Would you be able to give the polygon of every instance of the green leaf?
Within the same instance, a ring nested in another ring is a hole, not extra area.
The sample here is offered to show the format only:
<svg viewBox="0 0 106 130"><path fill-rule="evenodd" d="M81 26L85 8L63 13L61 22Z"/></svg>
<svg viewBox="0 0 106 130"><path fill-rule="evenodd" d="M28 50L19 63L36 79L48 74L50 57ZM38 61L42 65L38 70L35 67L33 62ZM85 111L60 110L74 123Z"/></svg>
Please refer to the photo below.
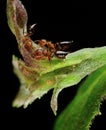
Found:
<svg viewBox="0 0 106 130"><path fill-rule="evenodd" d="M54 65L55 59L54 59L50 64L48 60L46 70L45 69L40 72L42 74L36 73L34 72L36 72L33 67L33 69L27 67L28 70L29 68L32 72L30 74L32 77L33 78L29 77L29 73L28 74L28 78L27 76L21 69L20 71L19 62L23 62L22 61L18 61L14 56L13 63L15 71L15 72L20 79L21 85L22 87L24 84L24 89L20 88L20 90L16 98L13 103L15 107L16 106L19 107L22 105L24 105L25 109L28 105L28 104L32 103L35 99L40 98L46 93L53 88L54 88L53 96L52 97L51 102L51 106L55 114L56 114L57 106L57 99L59 92L63 89L67 87L71 87L71 86L76 84L80 82L83 78L98 68L106 64L106 47L103 47L99 48L88 48L77 51L67 56L66 59L55 64ZM24 95L24 91L26 93L25 89L28 91L27 96L24 100L24 97L23 99L21 95ZM20 64L21 68L26 68L24 64ZM52 66L51 68L51 72L49 69L50 66ZM36 81L36 77L38 78ZM53 65L52 63L53 61Z"/></svg>
<svg viewBox="0 0 106 130"><path fill-rule="evenodd" d="M54 56L50 62L47 58L38 60L34 57L36 53L35 52L40 49L45 49L45 47L43 48L39 45L32 41L30 37L27 34L27 14L26 10L20 0L7 0L7 16L8 24L12 32L15 36L18 44L19 46L19 50L21 54L23 59L19 59L16 57L14 55L12 61L14 69L14 73L16 74L20 81L20 89L16 97L13 102L13 106L19 107L24 106L24 109L25 108L35 100L35 99L40 98L50 90L53 89L53 93L51 101L51 107L55 115L58 108L58 105L57 100L59 92L63 90L64 88L69 87L78 83L86 76L97 69L105 64L106 64L106 46L102 47L94 48L87 48L68 54L65 59L59 59L55 57Z"/></svg>
<svg viewBox="0 0 106 130"><path fill-rule="evenodd" d="M54 130L88 130L93 120L96 115L100 114L100 110L99 110L101 102L102 101L104 96L106 93L106 65L98 69L89 76L87 78L82 84L79 88L77 93L75 97L72 102L69 103L69 104L61 114L60 114L55 123Z"/></svg>

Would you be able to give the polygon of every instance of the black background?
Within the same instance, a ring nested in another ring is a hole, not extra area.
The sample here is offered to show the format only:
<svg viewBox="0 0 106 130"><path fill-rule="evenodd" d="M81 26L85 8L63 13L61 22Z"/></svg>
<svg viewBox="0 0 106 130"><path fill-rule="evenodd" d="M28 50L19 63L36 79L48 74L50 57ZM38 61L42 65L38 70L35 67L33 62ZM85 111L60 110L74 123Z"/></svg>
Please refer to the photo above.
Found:
<svg viewBox="0 0 106 130"><path fill-rule="evenodd" d="M35 33L32 37L33 40L45 38L44 39L55 41L74 40L74 44L71 49L75 51L76 50L87 47L91 47L104 46L106 43L106 19L105 21L106 14L106 10L102 3L90 3L72 2L68 3L67 1L58 3L54 1L50 1L46 3L41 1L38 2L34 0L21 0L25 6L27 10L29 19L28 20L28 24L37 23ZM46 130L52 130L53 125L56 118L53 113L50 107L50 102L52 91L42 97L41 100L37 100L33 103L26 109L20 108L12 108L11 104L19 88L19 82L17 78L14 74L11 62L12 54L19 56L16 40L14 36L11 32L7 24L6 13L6 0L0 0L0 70L1 68L0 75L0 121L0 129L3 130L7 128L10 129L22 128L27 129L27 128L32 129L41 130L42 128ZM72 86L74 87L67 88L62 91L59 96L59 106L58 115L66 106L73 98L77 90L78 86ZM106 130L106 103L105 100L101 106L102 115L96 117L90 130Z"/></svg>

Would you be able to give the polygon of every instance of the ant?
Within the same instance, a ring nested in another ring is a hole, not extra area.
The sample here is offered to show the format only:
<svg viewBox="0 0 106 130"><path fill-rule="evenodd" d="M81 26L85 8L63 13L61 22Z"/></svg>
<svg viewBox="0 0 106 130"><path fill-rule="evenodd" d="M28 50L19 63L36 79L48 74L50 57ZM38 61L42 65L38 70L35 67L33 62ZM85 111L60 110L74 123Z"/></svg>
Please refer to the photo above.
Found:
<svg viewBox="0 0 106 130"><path fill-rule="evenodd" d="M42 40L37 40L34 42L40 46L37 50L36 49L33 53L32 51L32 57L36 59L37 60L44 59L48 58L49 62L54 56L60 59L65 59L66 55L71 52L66 52L66 51L70 46L72 42L73 44L73 41L68 41L56 42L55 44L50 41L44 40L46 39L40 39ZM25 40L24 40L26 44L25 43L25 47L28 51L32 49L32 45L30 40L30 36L33 35L34 29L36 24L32 24L34 25L29 26L27 35L25 35Z"/></svg>
<svg viewBox="0 0 106 130"><path fill-rule="evenodd" d="M49 60L51 60L54 56L60 59L65 59L66 55L70 52L67 52L64 50L68 49L72 42L73 44L73 41L68 41L60 42L56 42L55 44L50 41L44 40L46 39L42 39L40 40L36 40L36 44L37 42L38 46L39 44L42 49L43 47L42 51L43 55L47 57L48 57Z"/></svg>

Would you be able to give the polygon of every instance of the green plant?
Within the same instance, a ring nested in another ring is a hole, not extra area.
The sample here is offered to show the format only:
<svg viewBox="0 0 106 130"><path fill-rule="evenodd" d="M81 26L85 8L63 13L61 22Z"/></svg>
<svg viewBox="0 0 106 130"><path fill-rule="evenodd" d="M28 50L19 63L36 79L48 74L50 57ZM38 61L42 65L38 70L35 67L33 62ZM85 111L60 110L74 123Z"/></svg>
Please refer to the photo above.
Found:
<svg viewBox="0 0 106 130"><path fill-rule="evenodd" d="M90 75L83 85L80 86L77 94L75 98L62 114L61 114L57 120L56 126L53 128L56 130L62 129L65 130L70 130L68 129L75 130L77 129L82 130L88 130L92 120L96 115L100 113L99 108L101 101L106 93L105 85L106 61L106 46L102 47L94 48L88 48L82 49L72 53L68 54L65 59L61 60L54 56L50 62L49 62L48 58L44 59L37 60L33 55L41 46L32 41L27 32L27 23L28 19L27 12L25 8L22 4L20 0L7 0L7 16L8 24L12 32L15 36L18 44L19 50L23 58L24 59L19 59L13 55L12 61L15 73L18 77L20 81L21 86L19 91L16 97L13 102L13 107L18 107L22 106L25 108L30 104L36 99L41 97L50 90L53 89L53 94L51 100L51 107L55 115L57 111L58 105L57 101L58 95L64 88L70 87L74 85L79 83L85 76ZM80 107L79 104L83 104ZM72 122L71 124L68 122ZM67 128L66 126L67 123Z"/></svg>

